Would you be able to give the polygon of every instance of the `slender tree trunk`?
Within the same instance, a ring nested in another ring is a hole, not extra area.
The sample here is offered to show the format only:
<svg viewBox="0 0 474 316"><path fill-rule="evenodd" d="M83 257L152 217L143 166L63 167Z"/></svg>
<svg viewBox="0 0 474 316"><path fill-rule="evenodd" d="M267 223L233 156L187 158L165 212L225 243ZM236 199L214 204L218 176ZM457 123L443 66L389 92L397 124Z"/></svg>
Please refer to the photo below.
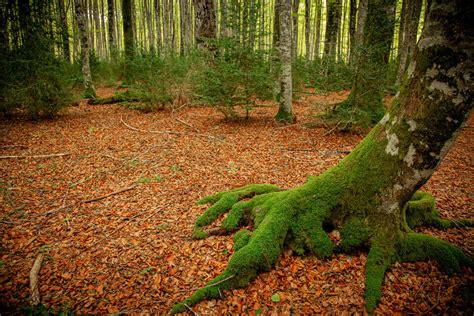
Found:
<svg viewBox="0 0 474 316"><path fill-rule="evenodd" d="M404 21L404 25L403 40L399 47L399 64L397 76L395 85L397 86L401 84L402 79L407 67L408 62L413 52L413 49L416 45L416 40L421 10L422 0L412 0L408 6L407 4L408 9Z"/></svg>
<svg viewBox="0 0 474 316"><path fill-rule="evenodd" d="M8 34L8 15L7 11L8 9L6 1L2 0L0 3L0 52L5 52L10 49Z"/></svg>
<svg viewBox="0 0 474 316"><path fill-rule="evenodd" d="M280 4L281 0L275 0L274 11L273 29L272 46L274 50L278 50L280 46Z"/></svg>
<svg viewBox="0 0 474 316"><path fill-rule="evenodd" d="M107 0L108 18L108 30L109 52L111 57L115 56L116 49L116 45L115 24L115 15L114 0Z"/></svg>
<svg viewBox="0 0 474 316"><path fill-rule="evenodd" d="M70 61L71 56L70 55L69 38L68 25L66 7L66 3L62 0L58 0L58 7L60 18L60 30L61 34L62 50L63 58L68 61Z"/></svg>
<svg viewBox="0 0 474 316"><path fill-rule="evenodd" d="M280 0L280 14L279 18L280 22L280 47L279 51L281 67L280 83L281 87L279 110L275 118L277 121L284 122L294 122L295 118L292 112L292 33L292 0Z"/></svg>
<svg viewBox="0 0 474 316"><path fill-rule="evenodd" d="M251 0L250 5L249 13L250 17L249 26L249 45L252 50L255 48L255 40L257 29L258 12L256 6L256 0Z"/></svg>
<svg viewBox="0 0 474 316"><path fill-rule="evenodd" d="M341 0L327 0L327 9L326 32L326 37L324 53L324 59L329 62L335 62L336 52L337 38L341 16L340 17L341 9Z"/></svg>
<svg viewBox="0 0 474 316"><path fill-rule="evenodd" d="M87 98L96 98L96 92L92 82L90 67L89 62L89 43L87 35L88 33L86 29L86 17L84 13L83 8L82 0L75 0L75 4L76 18L78 26L79 37L80 37L81 54L82 74L84 79L84 83L85 91L84 96Z"/></svg>
<svg viewBox="0 0 474 316"><path fill-rule="evenodd" d="M320 54L321 34L321 20L322 4L322 0L316 0L315 21L315 33L314 54L314 59L316 60L320 58Z"/></svg>
<svg viewBox="0 0 474 316"><path fill-rule="evenodd" d="M154 4L155 16L155 21L156 27L155 25L156 33L156 47L158 52L160 52L162 48L162 27L161 8L161 0L155 0Z"/></svg>
<svg viewBox="0 0 474 316"><path fill-rule="evenodd" d="M101 27L101 36L102 46L103 52L102 50L102 55L104 59L108 57L107 40L106 28L105 15L106 15L105 11L104 0L100 0L100 7Z"/></svg>
<svg viewBox="0 0 474 316"><path fill-rule="evenodd" d="M260 18L259 30L258 39L258 48L259 50L263 50L265 46L265 0L261 0L261 7L260 14L259 18Z"/></svg>
<svg viewBox="0 0 474 316"><path fill-rule="evenodd" d="M356 25L357 5L357 1L355 0L350 0L350 4L349 29L349 64L353 64L354 60L355 40Z"/></svg>
<svg viewBox="0 0 474 316"><path fill-rule="evenodd" d="M311 17L311 0L305 0L305 57L307 61L311 60L311 55L310 48L311 48L310 44L311 24L310 15Z"/></svg>
<svg viewBox="0 0 474 316"><path fill-rule="evenodd" d="M131 0L122 0L122 11L123 31L124 41L125 57L124 80L126 84L130 84L132 80L131 81L130 64L134 57L135 53L134 40L132 24L132 4Z"/></svg>
<svg viewBox="0 0 474 316"><path fill-rule="evenodd" d="M300 0L293 0L292 5L292 28L293 26L292 35L292 58L295 58L294 59L298 57L298 33L299 35L298 28L299 24L298 22L299 18L298 14L299 12L299 8Z"/></svg>

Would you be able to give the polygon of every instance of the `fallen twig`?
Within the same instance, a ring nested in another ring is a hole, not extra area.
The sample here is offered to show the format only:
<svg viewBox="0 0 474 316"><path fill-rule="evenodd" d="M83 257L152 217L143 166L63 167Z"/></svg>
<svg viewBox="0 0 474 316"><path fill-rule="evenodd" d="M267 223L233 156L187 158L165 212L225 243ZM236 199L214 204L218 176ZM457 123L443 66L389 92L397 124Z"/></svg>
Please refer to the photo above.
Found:
<svg viewBox="0 0 474 316"><path fill-rule="evenodd" d="M198 129L194 126L186 122L185 121L178 118L175 118L175 120L195 130L196 132L197 130Z"/></svg>
<svg viewBox="0 0 474 316"><path fill-rule="evenodd" d="M33 307L34 306L38 305L40 302L40 296L38 284L38 275L41 268L42 262L44 257L44 253L40 253L37 257L30 271L30 303Z"/></svg>
<svg viewBox="0 0 474 316"><path fill-rule="evenodd" d="M139 129L130 125L124 121L122 115L119 120L128 128L134 131L141 132L155 133L164 134L170 134L179 135L182 133L171 131L166 131L146 130Z"/></svg>
<svg viewBox="0 0 474 316"><path fill-rule="evenodd" d="M0 156L0 159L15 159L34 158L45 158L58 157L72 155L69 153L58 153L56 154L38 155L14 155Z"/></svg>
<svg viewBox="0 0 474 316"><path fill-rule="evenodd" d="M3 145L1 146L0 147L0 148L4 149L11 148L18 148L25 149L29 148L25 145Z"/></svg>
<svg viewBox="0 0 474 316"><path fill-rule="evenodd" d="M328 136L326 135L330 134L337 129L341 122L342 121L338 121L336 125L331 129L330 130L325 132L322 136Z"/></svg>
<svg viewBox="0 0 474 316"><path fill-rule="evenodd" d="M83 204L98 201L114 195L118 194L134 189L136 186L136 184L135 184L126 188L115 191L111 193L107 194L97 197L85 200L80 201L79 203Z"/></svg>
<svg viewBox="0 0 474 316"><path fill-rule="evenodd" d="M196 316L200 315L194 311L191 307L186 304L184 304L187 309L188 307L188 310L192 312L195 316Z"/></svg>

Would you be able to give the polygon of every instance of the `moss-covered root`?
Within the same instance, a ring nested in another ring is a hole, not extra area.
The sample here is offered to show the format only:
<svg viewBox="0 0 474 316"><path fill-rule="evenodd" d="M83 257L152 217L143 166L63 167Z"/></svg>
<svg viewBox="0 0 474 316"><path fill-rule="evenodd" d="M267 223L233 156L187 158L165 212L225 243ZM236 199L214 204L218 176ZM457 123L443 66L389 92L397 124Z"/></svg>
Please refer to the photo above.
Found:
<svg viewBox="0 0 474 316"><path fill-rule="evenodd" d="M393 256L391 252L377 245L372 245L369 252L366 265L366 272L365 293L366 307L368 312L372 314L376 307L381 297L381 292L382 284L386 270L388 269L393 260Z"/></svg>
<svg viewBox="0 0 474 316"><path fill-rule="evenodd" d="M460 265L473 267L474 263L472 259L468 257L457 247L445 241L427 235L415 233L409 233L402 241L399 254L401 262L410 262L432 260L436 260L447 274L451 275L460 271Z"/></svg>
<svg viewBox="0 0 474 316"><path fill-rule="evenodd" d="M470 220L452 220L442 219L439 217L439 213L436 208L436 202L434 197L430 193L419 191L417 191L406 205L405 208L406 223L412 228L422 226L429 226L444 229L455 227L469 227L474 226L474 221Z"/></svg>
<svg viewBox="0 0 474 316"><path fill-rule="evenodd" d="M199 204L209 203L213 205L205 211L201 216L196 219L193 234L193 238L200 239L207 237L207 233L203 229L203 227L208 225L215 221L218 217L232 209L231 213L226 219L223 224L223 228L229 231L236 229L239 223L245 215L250 206L249 202L239 202L239 200L277 191L281 190L276 186L268 184L253 184L232 190L223 192L220 192L206 197L197 202Z"/></svg>
<svg viewBox="0 0 474 316"><path fill-rule="evenodd" d="M205 287L196 291L193 295L181 303L174 306L170 313L174 313L186 311L188 307L192 306L205 299L218 298L221 290L242 287L248 284L261 271L268 271L276 262L281 254L290 225L295 214L294 210L291 206L292 200L288 192L273 193L280 196L272 196L272 202L267 214L262 220L254 232L244 231L240 232L235 235L235 252L231 258L224 272L212 281ZM261 200L257 197L253 199ZM269 203L266 200L264 204Z"/></svg>

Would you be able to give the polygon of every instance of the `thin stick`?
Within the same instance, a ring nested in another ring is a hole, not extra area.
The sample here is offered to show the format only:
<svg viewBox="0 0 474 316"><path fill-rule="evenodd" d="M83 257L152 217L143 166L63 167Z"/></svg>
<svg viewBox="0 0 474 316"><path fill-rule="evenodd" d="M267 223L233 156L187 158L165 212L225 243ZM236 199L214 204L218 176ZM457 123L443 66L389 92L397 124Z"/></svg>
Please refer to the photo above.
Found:
<svg viewBox="0 0 474 316"><path fill-rule="evenodd" d="M194 311L191 307L186 304L184 304L187 309L188 307L189 311L190 311L196 316L200 315Z"/></svg>
<svg viewBox="0 0 474 316"><path fill-rule="evenodd" d="M157 133L162 134L171 134L178 135L182 133L171 131L166 131L146 130L139 129L130 125L124 121L122 115L119 120L128 128L134 131L141 132Z"/></svg>
<svg viewBox="0 0 474 316"><path fill-rule="evenodd" d="M72 155L69 153L59 153L55 154L39 155L26 155L22 156L12 155L4 156L0 156L0 159L15 159L34 158L45 158L58 157Z"/></svg>
<svg viewBox="0 0 474 316"><path fill-rule="evenodd" d="M25 145L2 145L4 146L0 146L0 148L4 149L11 148L18 148L25 149L29 148Z"/></svg>
<svg viewBox="0 0 474 316"><path fill-rule="evenodd" d="M175 120L195 130L197 130L196 127L186 122L185 121L178 118L175 118Z"/></svg>
<svg viewBox="0 0 474 316"><path fill-rule="evenodd" d="M235 277L235 275L232 275L228 277L215 283L208 285L207 285L203 288L211 287L215 286Z"/></svg>
<svg viewBox="0 0 474 316"><path fill-rule="evenodd" d="M115 191L111 193L107 194L97 197L86 200L81 201L80 203L83 204L98 201L114 195L118 194L134 189L136 186L136 184L133 185L126 188Z"/></svg>
<svg viewBox="0 0 474 316"><path fill-rule="evenodd" d="M215 283L207 285L203 287L196 288L192 288L179 290L175 292L168 292L171 293L176 293L185 292L196 291L201 289L215 286L224 282L236 276L234 275L232 275L228 277Z"/></svg>
<svg viewBox="0 0 474 316"><path fill-rule="evenodd" d="M41 268L42 262L44 257L44 253L40 253L37 257L33 265L29 275L30 279L30 304L34 306L38 305L40 302L40 296L38 284L38 275Z"/></svg>

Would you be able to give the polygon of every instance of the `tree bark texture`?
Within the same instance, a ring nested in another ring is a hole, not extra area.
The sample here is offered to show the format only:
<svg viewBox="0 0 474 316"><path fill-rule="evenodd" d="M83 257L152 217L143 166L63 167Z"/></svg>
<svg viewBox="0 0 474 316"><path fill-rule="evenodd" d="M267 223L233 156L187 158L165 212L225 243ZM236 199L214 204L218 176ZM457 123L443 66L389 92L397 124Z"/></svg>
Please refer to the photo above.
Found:
<svg viewBox="0 0 474 316"><path fill-rule="evenodd" d="M276 116L276 120L284 122L294 122L294 117L292 111L292 6L291 0L280 0L280 14L279 18L280 24L280 41L279 56L281 70L280 81L280 97L279 110Z"/></svg>
<svg viewBox="0 0 474 316"><path fill-rule="evenodd" d="M85 91L84 96L88 98L96 98L96 93L92 81L89 60L89 42L85 23L86 17L83 8L82 0L75 0L75 5L76 17L78 26L79 38L80 36L81 56L82 72L84 83Z"/></svg>
<svg viewBox="0 0 474 316"><path fill-rule="evenodd" d="M195 38L197 46L204 49L213 50L212 45L208 42L216 38L216 17L213 2L212 0L194 0L195 16Z"/></svg>

